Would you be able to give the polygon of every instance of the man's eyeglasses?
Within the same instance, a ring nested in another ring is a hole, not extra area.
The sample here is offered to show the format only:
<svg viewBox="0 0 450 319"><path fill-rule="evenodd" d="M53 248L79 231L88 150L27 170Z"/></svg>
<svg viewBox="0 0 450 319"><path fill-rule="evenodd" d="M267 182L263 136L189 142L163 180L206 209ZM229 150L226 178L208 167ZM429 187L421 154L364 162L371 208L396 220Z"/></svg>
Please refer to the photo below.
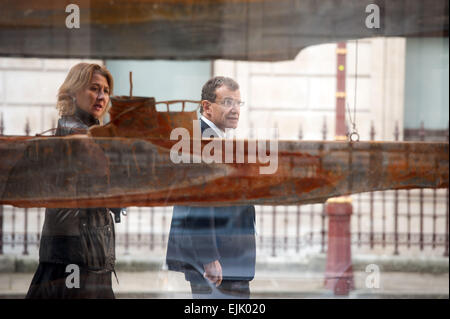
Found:
<svg viewBox="0 0 450 319"><path fill-rule="evenodd" d="M218 101L214 103L220 104L228 108L235 106L243 107L245 104L244 102L235 100L230 98L226 98L222 101Z"/></svg>

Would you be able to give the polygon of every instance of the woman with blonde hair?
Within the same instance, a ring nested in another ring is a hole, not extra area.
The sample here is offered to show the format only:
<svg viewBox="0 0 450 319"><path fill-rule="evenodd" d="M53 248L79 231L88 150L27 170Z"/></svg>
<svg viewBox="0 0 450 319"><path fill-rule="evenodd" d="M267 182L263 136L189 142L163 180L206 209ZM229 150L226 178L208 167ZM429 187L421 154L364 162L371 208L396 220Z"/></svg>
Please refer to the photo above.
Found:
<svg viewBox="0 0 450 319"><path fill-rule="evenodd" d="M46 208L45 219L40 243L39 258L39 264L28 291L27 298L115 298L112 289L112 275L115 263L115 243L114 222L108 208ZM56 132L56 136L64 136L74 134L86 134L87 130L93 125L99 124L108 107L113 88L113 79L109 71L104 67L97 64L79 63L70 70L58 93L57 108L61 116ZM70 187L79 185L66 185Z"/></svg>
<svg viewBox="0 0 450 319"><path fill-rule="evenodd" d="M109 96L112 95L113 85L113 78L109 71L105 68L97 64L80 63L71 68L64 82L59 89L58 94L57 108L61 117L58 123L58 130L56 136L77 133L77 128L88 129L83 126L91 126L91 123L98 124L107 110L109 103ZM72 124L66 121L73 121L81 120L80 127L77 126L75 130L66 132L60 131Z"/></svg>

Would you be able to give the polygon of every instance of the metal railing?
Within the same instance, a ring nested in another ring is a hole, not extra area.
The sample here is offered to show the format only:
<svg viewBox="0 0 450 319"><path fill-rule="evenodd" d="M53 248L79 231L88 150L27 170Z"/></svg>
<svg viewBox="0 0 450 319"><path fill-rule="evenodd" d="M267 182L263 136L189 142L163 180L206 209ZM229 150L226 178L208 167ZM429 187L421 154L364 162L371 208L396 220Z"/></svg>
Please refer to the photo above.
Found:
<svg viewBox="0 0 450 319"><path fill-rule="evenodd" d="M400 190L375 192L352 195L353 211L351 230L353 249L370 252L379 251L396 255L403 254L415 248L419 253L428 250L431 254L448 256L449 230L448 189L431 190L427 189L418 190ZM325 203L299 206L256 206L257 249L259 253L274 256L299 254L305 251L315 251L324 253L327 251L328 217L325 212ZM172 211L172 207L131 207L121 223L116 225L116 238L118 254L131 254L144 251L163 255L167 246L167 240L170 227ZM32 208L24 209L0 205L0 254L6 253L27 255L37 253L44 219L45 208ZM418 140L428 140L423 124L416 135ZM323 139L327 140L327 129L325 119L322 128ZM0 115L0 135L3 135L4 126L3 119ZM370 138L375 141L375 132L373 125L370 130ZM28 122L25 126L25 134L29 136L30 128ZM395 140L399 140L398 125L394 134ZM448 128L441 140L448 140ZM300 129L299 140L303 136Z"/></svg>

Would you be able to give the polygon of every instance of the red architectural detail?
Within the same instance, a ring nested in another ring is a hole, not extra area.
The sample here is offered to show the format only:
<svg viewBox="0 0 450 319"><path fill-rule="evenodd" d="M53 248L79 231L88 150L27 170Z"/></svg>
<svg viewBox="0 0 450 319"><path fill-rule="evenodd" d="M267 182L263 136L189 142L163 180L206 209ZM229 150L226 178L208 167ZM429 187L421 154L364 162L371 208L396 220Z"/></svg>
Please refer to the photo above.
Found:
<svg viewBox="0 0 450 319"><path fill-rule="evenodd" d="M335 295L348 295L349 291L354 288L351 254L351 237L350 226L352 210L352 204L350 198L340 197L327 203L326 208L326 212L329 218L328 245L327 260L325 278L325 287L333 290ZM337 43L336 88L336 130L335 128L336 139L343 139L347 134L345 115L346 89L346 57L347 51L345 42Z"/></svg>
<svg viewBox="0 0 450 319"><path fill-rule="evenodd" d="M335 130L336 136L342 137L347 135L345 116L345 111L346 95L345 97L346 89L346 56L347 58L346 49L346 42L341 42L337 44L337 59L336 72L337 76L336 93L336 132Z"/></svg>
<svg viewBox="0 0 450 319"><path fill-rule="evenodd" d="M350 201L346 202L341 202L342 196L339 201L333 201L326 204L326 212L329 218L328 243L328 248L326 269L325 278L325 287L333 290L336 295L348 295L349 290L354 289L354 285L352 265L351 254L351 238L350 223L352 212L352 205Z"/></svg>

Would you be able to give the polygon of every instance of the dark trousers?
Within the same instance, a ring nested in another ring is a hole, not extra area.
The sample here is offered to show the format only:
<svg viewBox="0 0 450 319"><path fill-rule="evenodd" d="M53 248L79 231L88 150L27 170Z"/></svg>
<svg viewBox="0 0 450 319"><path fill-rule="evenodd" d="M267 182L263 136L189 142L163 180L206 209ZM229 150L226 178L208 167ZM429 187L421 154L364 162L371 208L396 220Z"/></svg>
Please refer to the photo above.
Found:
<svg viewBox="0 0 450 319"><path fill-rule="evenodd" d="M185 274L186 278L190 283L192 295L194 299L250 299L250 292L249 281L245 280L236 280L224 279L218 287L203 277L203 275L196 271L190 271L189 274Z"/></svg>
<svg viewBox="0 0 450 319"><path fill-rule="evenodd" d="M38 268L33 278L28 292L26 296L27 299L114 299L115 297L112 288L111 272L101 273L93 273L80 268L80 284L79 288L73 287L68 289L66 281L68 274L66 271L66 265L53 263L39 263Z"/></svg>

